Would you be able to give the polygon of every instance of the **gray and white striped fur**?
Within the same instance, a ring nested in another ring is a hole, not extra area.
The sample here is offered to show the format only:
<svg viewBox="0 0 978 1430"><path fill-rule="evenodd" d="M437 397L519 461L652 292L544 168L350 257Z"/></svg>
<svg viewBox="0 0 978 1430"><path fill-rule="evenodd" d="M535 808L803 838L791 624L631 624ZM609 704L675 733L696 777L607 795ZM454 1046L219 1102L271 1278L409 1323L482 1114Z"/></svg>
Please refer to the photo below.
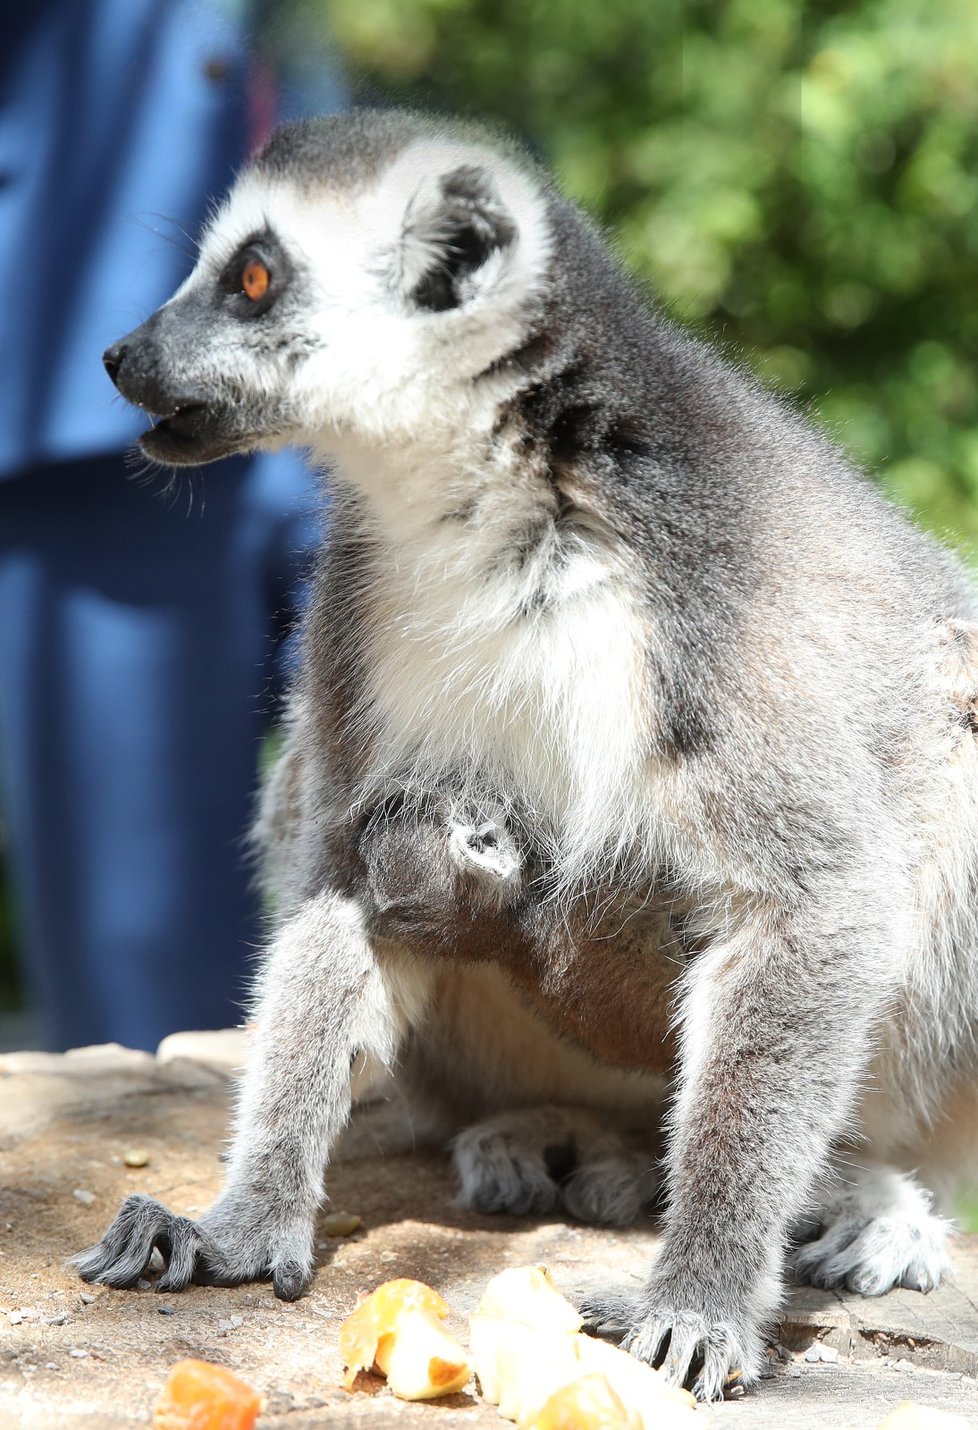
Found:
<svg viewBox="0 0 978 1430"><path fill-rule="evenodd" d="M599 234L518 149L482 130L398 112L363 112L283 129L244 173L207 230L193 274L167 305L105 356L120 391L162 419L142 439L147 454L176 465L293 441L330 469L331 516L289 711L288 745L266 796L259 828L280 919L255 990L255 1047L242 1085L225 1192L197 1224L133 1198L79 1268L86 1278L131 1286L159 1243L170 1257L160 1288L271 1277L278 1295L297 1296L313 1274L314 1223L331 1146L350 1113L351 1071L366 1055L393 1069L419 1121L451 1138L465 1200L484 1211L550 1212L620 1223L660 1196L664 1238L640 1297L596 1293L588 1317L707 1398L719 1397L732 1372L754 1381L790 1258L804 1278L875 1294L897 1284L929 1290L945 1269L948 1224L931 1205L974 1166L978 1011L978 656L975 591L959 563L899 514L838 450L779 399L661 317L623 274ZM248 298L241 270L255 256L271 276L267 294Z"/></svg>

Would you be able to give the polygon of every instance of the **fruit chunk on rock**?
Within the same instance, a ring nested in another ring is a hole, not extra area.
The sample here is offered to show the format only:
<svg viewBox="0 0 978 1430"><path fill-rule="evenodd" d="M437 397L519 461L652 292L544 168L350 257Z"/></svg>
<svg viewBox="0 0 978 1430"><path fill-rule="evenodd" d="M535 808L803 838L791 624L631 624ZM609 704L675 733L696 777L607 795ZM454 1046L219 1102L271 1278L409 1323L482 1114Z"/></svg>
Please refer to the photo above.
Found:
<svg viewBox="0 0 978 1430"><path fill-rule="evenodd" d="M472 1357L484 1399L498 1406L500 1414L524 1427L534 1425L545 1404L559 1391L585 1377L603 1377L638 1430L671 1430L690 1425L697 1404L690 1392L670 1386L661 1373L614 1346L580 1333L581 1317L556 1289L542 1267L525 1267L502 1272L488 1284L477 1313L470 1320Z"/></svg>
<svg viewBox="0 0 978 1430"><path fill-rule="evenodd" d="M604 1375L624 1402L638 1412L647 1430L665 1430L669 1425L685 1423L685 1414L696 1410L696 1398L687 1390L671 1385L661 1372L616 1346L596 1338L583 1335L577 1338L580 1372ZM668 1418L675 1412L679 1412L676 1419Z"/></svg>
<svg viewBox="0 0 978 1430"><path fill-rule="evenodd" d="M531 1419L521 1423L521 1430L641 1430L641 1421L633 1411L628 1410L604 1376L593 1374L580 1377L557 1390Z"/></svg>
<svg viewBox="0 0 978 1430"><path fill-rule="evenodd" d="M554 1286L544 1267L529 1266L504 1270L488 1282L476 1313L470 1320L470 1346L483 1397L499 1407L500 1414L511 1420L536 1411L555 1390L579 1374L573 1341L583 1322L578 1312Z"/></svg>
<svg viewBox="0 0 978 1430"><path fill-rule="evenodd" d="M153 1414L152 1430L252 1430L262 1407L262 1397L226 1368L196 1359L186 1359L174 1365Z"/></svg>
<svg viewBox="0 0 978 1430"><path fill-rule="evenodd" d="M571 1333L581 1330L582 1317L566 1298L555 1288L546 1269L538 1265L505 1270L489 1281L478 1308L480 1314L494 1316L542 1329Z"/></svg>
<svg viewBox="0 0 978 1430"><path fill-rule="evenodd" d="M320 1221L320 1228L325 1235L330 1238L343 1238L351 1235L361 1227L362 1219L359 1215L345 1211L336 1211L328 1214Z"/></svg>
<svg viewBox="0 0 978 1430"><path fill-rule="evenodd" d="M423 1310L404 1312L398 1320L394 1333L383 1338L377 1349L376 1363L386 1377L391 1390L399 1398L407 1400L429 1400L460 1391L470 1378L471 1366L463 1348L437 1317Z"/></svg>
<svg viewBox="0 0 978 1430"><path fill-rule="evenodd" d="M535 1327L500 1317L478 1313L470 1319L470 1343L474 1365L484 1399L497 1406L502 1417L517 1421L534 1414L555 1391L581 1374L575 1350L576 1334Z"/></svg>
<svg viewBox="0 0 978 1430"><path fill-rule="evenodd" d="M383 1284L368 1296L344 1322L339 1333L339 1349L346 1368L344 1383L347 1389L352 1389L359 1370L372 1369L386 1375L392 1392L402 1399L430 1399L455 1392L465 1384L472 1371L464 1349L441 1324L449 1308L440 1295L425 1284L408 1279L400 1279Z"/></svg>

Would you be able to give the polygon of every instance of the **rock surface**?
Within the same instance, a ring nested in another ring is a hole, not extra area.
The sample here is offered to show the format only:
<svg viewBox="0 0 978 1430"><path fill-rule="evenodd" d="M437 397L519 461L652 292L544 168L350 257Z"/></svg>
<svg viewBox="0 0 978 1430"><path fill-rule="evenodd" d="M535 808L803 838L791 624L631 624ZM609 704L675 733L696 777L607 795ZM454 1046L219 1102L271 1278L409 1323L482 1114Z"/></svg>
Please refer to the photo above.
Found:
<svg viewBox="0 0 978 1430"><path fill-rule="evenodd" d="M351 1397L341 1389L335 1332L362 1292L393 1276L415 1276L437 1286L453 1306L452 1328L461 1333L487 1279L504 1266L538 1262L549 1265L559 1286L572 1296L598 1281L639 1284L655 1239L653 1231L601 1232L557 1221L536 1222L478 1216L457 1209L445 1157L428 1151L379 1156L378 1145L396 1133L396 1106L362 1108L330 1177L331 1207L359 1214L363 1225L348 1239L322 1237L321 1267L310 1293L294 1306L276 1302L268 1287L196 1288L176 1297L84 1286L62 1265L65 1257L98 1239L123 1194L144 1190L190 1216L206 1207L219 1191L230 1072L242 1056L244 1034L183 1034L166 1042L159 1058L115 1047L86 1049L62 1056L22 1053L0 1059L0 1426L100 1430L147 1423L170 1364L188 1354L225 1364L268 1397L260 1426L302 1430L399 1425L439 1430L506 1425L472 1391L433 1406L401 1404L377 1381ZM840 1430L869 1430L902 1399L958 1411L978 1428L978 1237L958 1239L954 1277L931 1297L900 1291L874 1301L804 1289L792 1293L771 1359L771 1375L748 1398L702 1412L704 1427L836 1427Z"/></svg>

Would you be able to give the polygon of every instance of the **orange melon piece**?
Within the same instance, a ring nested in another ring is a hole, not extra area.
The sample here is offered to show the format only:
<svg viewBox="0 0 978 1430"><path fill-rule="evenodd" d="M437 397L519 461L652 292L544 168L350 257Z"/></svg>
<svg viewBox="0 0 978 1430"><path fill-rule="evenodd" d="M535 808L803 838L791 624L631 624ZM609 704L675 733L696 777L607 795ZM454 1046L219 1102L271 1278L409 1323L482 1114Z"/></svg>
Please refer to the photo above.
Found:
<svg viewBox="0 0 978 1430"><path fill-rule="evenodd" d="M196 1359L186 1359L174 1364L153 1414L152 1425L155 1430L252 1430L262 1407L262 1396L224 1367Z"/></svg>

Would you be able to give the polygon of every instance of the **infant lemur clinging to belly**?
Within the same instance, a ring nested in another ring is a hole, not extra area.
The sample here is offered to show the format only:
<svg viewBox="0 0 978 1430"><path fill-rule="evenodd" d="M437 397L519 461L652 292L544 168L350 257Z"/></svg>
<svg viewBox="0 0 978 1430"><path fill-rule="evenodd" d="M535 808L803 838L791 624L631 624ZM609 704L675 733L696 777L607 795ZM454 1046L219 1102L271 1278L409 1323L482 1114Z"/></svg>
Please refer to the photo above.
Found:
<svg viewBox="0 0 978 1430"><path fill-rule="evenodd" d="M86 1279L133 1286L157 1244L169 1259L160 1289L271 1277L278 1296L297 1297L312 1276L314 1223L330 1148L349 1115L351 1067L362 1052L384 1060L455 1143L464 1196L485 1211L566 1209L597 1222L634 1218L655 1187L650 1147L664 1096L663 1241L641 1296L596 1295L585 1310L595 1328L621 1331L632 1350L712 1399L735 1367L754 1379L788 1259L809 1280L870 1292L936 1285L946 1261L946 1229L911 1166L939 1192L952 1178L946 1118L974 1115L978 1019L978 773L973 728L975 593L954 559L916 531L795 413L647 307L591 226L518 149L478 129L398 112L363 112L283 129L244 173L208 228L193 275L165 306L104 356L120 392L160 418L141 441L149 457L176 466L294 441L330 467L333 499L283 755L260 820L280 920L257 984L254 1049L241 1089L225 1191L197 1224L134 1196L79 1267Z"/></svg>

